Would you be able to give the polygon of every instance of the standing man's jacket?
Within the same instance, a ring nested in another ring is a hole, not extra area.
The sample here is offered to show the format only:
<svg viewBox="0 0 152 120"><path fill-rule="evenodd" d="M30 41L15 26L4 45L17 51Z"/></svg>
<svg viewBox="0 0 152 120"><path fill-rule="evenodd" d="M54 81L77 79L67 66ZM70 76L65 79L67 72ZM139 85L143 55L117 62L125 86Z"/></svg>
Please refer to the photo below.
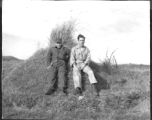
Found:
<svg viewBox="0 0 152 120"><path fill-rule="evenodd" d="M64 65L68 64L68 63L70 56L70 50L67 48L63 46L59 49L55 46L53 47L51 47L48 52L47 54L47 58L46 63L47 61L47 66L48 66L52 63L53 66L56 67L60 66L61 65L66 64Z"/></svg>

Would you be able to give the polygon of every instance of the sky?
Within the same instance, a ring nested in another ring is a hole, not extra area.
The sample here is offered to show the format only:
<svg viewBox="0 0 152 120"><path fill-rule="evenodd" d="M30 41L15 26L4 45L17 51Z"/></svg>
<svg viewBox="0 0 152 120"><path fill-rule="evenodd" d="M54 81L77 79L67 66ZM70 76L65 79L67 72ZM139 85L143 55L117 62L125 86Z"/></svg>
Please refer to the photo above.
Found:
<svg viewBox="0 0 152 120"><path fill-rule="evenodd" d="M85 45L90 49L91 53L91 57L93 61L99 62L104 60L107 52L109 57L113 51L115 51L114 55L116 59L118 64L125 64L129 63L138 64L150 64L150 1L52 1L18 0L3 0L2 7L2 51L3 55L11 55L20 59L27 59L31 56L40 48L46 48L48 45L48 39L50 35L52 29L57 25L59 25L63 22L72 19L76 19L78 25L76 26L75 39L77 42L77 35L81 33L86 37Z"/></svg>

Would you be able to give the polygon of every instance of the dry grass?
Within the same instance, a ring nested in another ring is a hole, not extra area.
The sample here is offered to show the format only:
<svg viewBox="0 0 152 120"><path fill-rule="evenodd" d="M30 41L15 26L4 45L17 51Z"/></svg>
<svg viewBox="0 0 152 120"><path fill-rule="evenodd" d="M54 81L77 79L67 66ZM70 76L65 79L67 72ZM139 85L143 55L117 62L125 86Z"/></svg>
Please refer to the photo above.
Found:
<svg viewBox="0 0 152 120"><path fill-rule="evenodd" d="M24 61L20 60L9 60L11 61L7 60L3 60L2 63L2 74L1 78L4 79L14 68L16 66L20 63Z"/></svg>
<svg viewBox="0 0 152 120"><path fill-rule="evenodd" d="M112 52L110 56L108 56L108 52L107 50L106 57L103 61L101 60L100 59L101 65L100 64L102 71L104 71L110 75L112 74L116 74L114 73L117 72L117 68L118 68L117 62L115 57L114 54L116 50Z"/></svg>

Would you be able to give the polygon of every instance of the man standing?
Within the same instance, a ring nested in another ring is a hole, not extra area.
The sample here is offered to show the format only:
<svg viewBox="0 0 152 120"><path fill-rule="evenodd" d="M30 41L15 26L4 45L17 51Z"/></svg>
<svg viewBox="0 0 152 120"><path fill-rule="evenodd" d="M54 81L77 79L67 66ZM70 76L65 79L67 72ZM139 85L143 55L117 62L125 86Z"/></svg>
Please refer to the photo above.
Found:
<svg viewBox="0 0 152 120"><path fill-rule="evenodd" d="M66 47L64 47L62 43L62 38L61 40L60 38L56 40L56 42L55 46L50 48L47 54L47 65L48 67L46 68L50 70L50 89L44 94L49 95L50 95L55 91L56 87L57 79L59 84L58 86L60 90L61 90L63 95L67 95L67 80L66 75L67 71L67 67L70 56L70 50Z"/></svg>
<svg viewBox="0 0 152 120"><path fill-rule="evenodd" d="M82 89L81 80L81 71L83 71L83 72L88 74L89 79L93 90L95 95L98 96L97 87L96 88L97 82L97 81L92 70L89 66L89 62L91 57L89 49L85 46L84 45L85 41L85 37L84 36L80 34L80 36L79 34L77 38L78 40L78 45L72 48L71 53L70 62L70 66L72 66L73 70L73 77L75 89L75 93L80 95L81 97L82 95L82 91L81 87Z"/></svg>

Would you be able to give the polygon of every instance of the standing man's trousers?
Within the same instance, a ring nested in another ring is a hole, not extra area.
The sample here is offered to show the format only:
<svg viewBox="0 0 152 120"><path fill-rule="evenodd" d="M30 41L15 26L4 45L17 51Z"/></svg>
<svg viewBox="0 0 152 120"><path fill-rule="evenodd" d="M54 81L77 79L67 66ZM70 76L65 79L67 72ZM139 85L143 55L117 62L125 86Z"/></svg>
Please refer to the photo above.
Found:
<svg viewBox="0 0 152 120"><path fill-rule="evenodd" d="M56 86L57 82L58 83L58 87L61 89L66 89L67 87L67 80L66 76L67 70L65 64L64 64L60 66L51 66L50 71L50 76L49 74L50 78L50 89L54 90Z"/></svg>
<svg viewBox="0 0 152 120"><path fill-rule="evenodd" d="M92 70L88 65L86 66L84 66L86 67L82 70L82 68L84 64L83 63L77 64L77 67L73 67L73 74L74 86L75 88L80 87L81 88L82 86L81 82L82 84L81 77L81 71L83 71L85 73L88 75L90 83L93 84L93 83L97 83L97 81Z"/></svg>

